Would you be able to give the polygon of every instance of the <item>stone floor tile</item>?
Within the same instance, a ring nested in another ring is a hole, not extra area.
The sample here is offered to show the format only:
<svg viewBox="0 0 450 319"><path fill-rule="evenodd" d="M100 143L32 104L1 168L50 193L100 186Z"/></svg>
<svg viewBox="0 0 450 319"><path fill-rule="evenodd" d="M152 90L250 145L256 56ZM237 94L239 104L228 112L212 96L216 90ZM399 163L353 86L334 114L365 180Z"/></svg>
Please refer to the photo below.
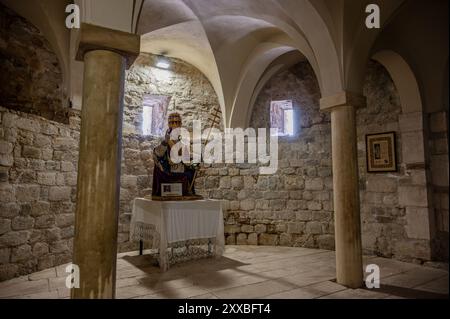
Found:
<svg viewBox="0 0 450 319"><path fill-rule="evenodd" d="M263 299L311 299L316 298L321 296L305 290L306 289L301 288L297 288L297 289L290 290L279 293L273 294L263 297Z"/></svg>
<svg viewBox="0 0 450 319"><path fill-rule="evenodd" d="M427 291L436 293L440 294L444 294L448 295L449 293L449 278L448 274L441 277L440 277L429 282L418 286L414 287L415 289Z"/></svg>
<svg viewBox="0 0 450 319"><path fill-rule="evenodd" d="M423 267L417 267L402 273L390 276L386 278L382 277L380 281L382 286L383 285L398 286L408 288L412 288L421 285L425 284L435 279L446 276L448 274L442 270L434 269Z"/></svg>
<svg viewBox="0 0 450 319"><path fill-rule="evenodd" d="M193 280L189 278L184 278L172 280L157 280L144 278L138 280L140 286L143 286L155 292L163 290L169 290L183 288L193 286Z"/></svg>
<svg viewBox="0 0 450 319"><path fill-rule="evenodd" d="M398 296L392 295L388 295L384 298L381 299L406 299L406 298Z"/></svg>
<svg viewBox="0 0 450 319"><path fill-rule="evenodd" d="M325 281L332 280L335 278L335 274L326 274L320 273L320 270L316 270L315 272L305 272L291 276L280 278L277 280L282 280L289 283L293 284L299 287L303 287L308 286L312 284Z"/></svg>
<svg viewBox="0 0 450 319"><path fill-rule="evenodd" d="M223 257L219 259L210 258L190 261L173 265L167 272L162 272L151 255L140 256L135 252L121 254L117 261L117 279L116 286L117 298L299 298L448 298L448 271L398 261L374 256L364 256L364 265L372 263L379 265L381 270L381 288L372 290L364 289L348 289L334 282L335 272L335 252L293 247L244 246L227 246ZM66 274L65 269L68 264L60 266L0 283L0 298L57 298L66 299L70 297L70 290L65 287Z"/></svg>
<svg viewBox="0 0 450 319"><path fill-rule="evenodd" d="M388 295L384 293L377 292L375 289L370 291L365 289L346 289L337 292L320 297L319 299L379 299L386 298Z"/></svg>
<svg viewBox="0 0 450 319"><path fill-rule="evenodd" d="M42 280L30 281L16 281L9 284L4 282L0 288L0 298L7 298L27 295L44 292L49 292L49 284L48 279L40 279Z"/></svg>
<svg viewBox="0 0 450 319"><path fill-rule="evenodd" d="M56 278L56 270L55 268L52 268L31 274L28 276L29 280L33 281L43 279L52 278Z"/></svg>
<svg viewBox="0 0 450 319"><path fill-rule="evenodd" d="M70 273L66 272L66 267L71 263L65 263L67 264L60 265L54 268L56 268L57 277L68 277L66 276Z"/></svg>
<svg viewBox="0 0 450 319"><path fill-rule="evenodd" d="M67 288L66 283L66 281L67 277L59 277L55 278L50 278L48 279L49 283L49 290L51 291L56 290L62 288Z"/></svg>
<svg viewBox="0 0 450 319"><path fill-rule="evenodd" d="M329 294L348 289L344 286L331 281L325 281L319 283L313 284L309 286L303 287L304 290L319 295Z"/></svg>
<svg viewBox="0 0 450 319"><path fill-rule="evenodd" d="M187 298L189 299L217 299L219 298L212 293L206 293L208 294L194 296L192 297Z"/></svg>
<svg viewBox="0 0 450 319"><path fill-rule="evenodd" d="M370 262L364 262L363 265L364 270L368 264L373 264L377 265L380 269L380 274L381 278L384 278L407 271L421 267L419 265L403 262L391 259L383 258L380 257L370 258Z"/></svg>
<svg viewBox="0 0 450 319"><path fill-rule="evenodd" d="M133 267L129 267L131 268L123 269L119 272L117 272L116 277L118 279L128 278L140 276L144 276L147 274L153 273L157 273L160 269L155 269L156 267L139 268Z"/></svg>
<svg viewBox="0 0 450 319"><path fill-rule="evenodd" d="M290 283L281 282L277 280L269 280L267 281L241 286L239 286L227 289L219 290L212 292L221 299L244 299L261 298L273 294L298 288Z"/></svg>
<svg viewBox="0 0 450 319"><path fill-rule="evenodd" d="M137 285L139 286L130 286L118 288L116 290L116 298L119 299L128 299L142 296L147 295L154 293L151 289L147 288L148 287Z"/></svg>
<svg viewBox="0 0 450 319"><path fill-rule="evenodd" d="M60 299L64 299L70 297L70 292L72 291L68 288L60 288L58 289L57 290L58 296Z"/></svg>
<svg viewBox="0 0 450 319"><path fill-rule="evenodd" d="M263 277L256 275L247 275L236 278L232 276L222 276L215 274L210 275L200 275L192 277L194 285L202 288L212 292L223 289L228 288L236 287L266 281L267 279Z"/></svg>
<svg viewBox="0 0 450 319"><path fill-rule="evenodd" d="M26 276L22 276L11 279L6 281L0 282L0 291L4 285L5 286L6 286L17 283L25 282L29 281L28 275Z"/></svg>
<svg viewBox="0 0 450 319"><path fill-rule="evenodd" d="M307 272L307 269L302 269L302 267L296 267L284 268L272 270L264 271L257 274L269 280L271 279L275 279L283 277L292 276L296 275L297 274Z"/></svg>
<svg viewBox="0 0 450 319"><path fill-rule="evenodd" d="M117 279L116 282L116 288L126 287L128 286L139 285L139 282L137 278L135 277L131 277L133 278L127 278Z"/></svg>
<svg viewBox="0 0 450 319"><path fill-rule="evenodd" d="M138 299L180 299L191 298L197 296L208 294L208 291L205 290L201 288L193 286L189 287L175 289L171 289L163 290L153 294L150 294L142 296Z"/></svg>
<svg viewBox="0 0 450 319"><path fill-rule="evenodd" d="M14 297L13 299L58 299L60 298L57 291L52 291L48 292L43 292L32 294Z"/></svg>

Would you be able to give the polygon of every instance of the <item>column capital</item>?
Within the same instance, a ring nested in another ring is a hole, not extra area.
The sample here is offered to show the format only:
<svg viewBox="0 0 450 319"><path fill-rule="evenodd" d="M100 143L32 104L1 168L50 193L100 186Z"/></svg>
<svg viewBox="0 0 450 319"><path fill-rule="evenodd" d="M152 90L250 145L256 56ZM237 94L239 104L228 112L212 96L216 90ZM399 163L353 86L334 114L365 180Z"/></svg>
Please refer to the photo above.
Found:
<svg viewBox="0 0 450 319"><path fill-rule="evenodd" d="M326 112L330 112L333 108L341 106L353 106L357 108L366 106L366 97L362 95L355 93L347 91L343 91L336 94L327 96L320 99L320 110Z"/></svg>
<svg viewBox="0 0 450 319"><path fill-rule="evenodd" d="M85 53L94 50L106 50L115 52L125 57L127 66L128 69L140 53L140 36L136 34L115 30L87 23L82 23L79 32L77 43L77 48L76 61L83 61Z"/></svg>

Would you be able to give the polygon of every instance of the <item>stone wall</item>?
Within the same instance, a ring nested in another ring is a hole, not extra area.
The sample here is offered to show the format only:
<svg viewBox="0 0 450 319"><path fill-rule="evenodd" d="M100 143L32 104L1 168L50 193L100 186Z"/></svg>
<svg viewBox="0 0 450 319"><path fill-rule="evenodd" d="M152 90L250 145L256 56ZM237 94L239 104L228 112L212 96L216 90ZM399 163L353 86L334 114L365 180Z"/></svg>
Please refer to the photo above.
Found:
<svg viewBox="0 0 450 319"><path fill-rule="evenodd" d="M176 59L168 59L170 62L170 69L166 70L155 67L158 57L154 55L142 53L127 73L125 94L124 131L124 135L133 134L142 135L142 109L143 99L146 94L169 96L170 100L168 108L168 112L176 111L182 115L184 127L191 129L193 120L202 120L202 129L208 124L207 120L214 109L218 109L219 106L216 94L210 83L202 73L195 68L180 60Z"/></svg>
<svg viewBox="0 0 450 319"><path fill-rule="evenodd" d="M52 120L68 123L67 109L63 108L62 75L58 59L52 50L49 43L40 31L26 20L1 4L0 5L0 84L0 105L9 108L42 116Z"/></svg>
<svg viewBox="0 0 450 319"><path fill-rule="evenodd" d="M364 94L367 98L367 107L358 110L357 115L358 152L360 180L360 191L363 247L366 252L402 260L413 261L430 260L430 246L428 221L423 219L428 219L426 170L423 164L423 159L415 159L414 165L410 165L410 159L404 158L406 153L408 157L419 157L405 142L415 138L417 133L417 127L411 124L417 118L403 113L398 94L394 84L388 73L383 66L375 62L371 62L366 75L364 89ZM397 150L396 154L398 171L386 173L367 173L365 135L392 131L396 133L396 140Z"/></svg>
<svg viewBox="0 0 450 319"><path fill-rule="evenodd" d="M282 245L334 249L330 121L330 115L319 111L320 91L309 63L303 62L273 77L262 90L256 101L251 122L252 127L268 127L270 100L292 99L297 128L293 137L279 137L279 169L275 175L259 175L258 166L251 164L215 164L202 168L196 183L197 192L207 197L224 200L225 234L227 244ZM64 125L36 116L0 108L0 281L5 279L64 263L71 259L75 203L80 115L72 111L69 125ZM426 260L426 239L416 239L417 231L410 222L418 208L404 200L401 189L407 187L424 188L423 170L411 168L403 164L402 146L404 137L399 128L402 114L396 90L386 71L374 62L369 64L364 89L369 105L357 112L363 237L364 252L406 260ZM141 56L127 75L125 94L124 125L119 226L119 251L137 250L137 244L129 241L129 234L132 200L151 193L153 163L152 150L160 138L140 135L142 116L142 97L146 94L163 94L171 97L170 109L182 113L188 126L191 119L207 119L212 108L218 105L214 91L204 76L192 67L177 60L171 60L173 71L164 71L165 77L160 78L157 69L151 66L154 56ZM400 169L397 173L367 174L365 164L365 134L397 130L398 153L397 158ZM201 112L192 112L197 105Z"/></svg>
<svg viewBox="0 0 450 319"><path fill-rule="evenodd" d="M229 199L229 209L226 215L226 225L227 243L283 245L334 249L334 233L332 191L330 117L319 111L319 89L311 67L304 62L272 78L261 92L256 102L251 121L251 127L269 127L269 101L292 99L298 128L294 137L280 137L280 169L274 176L258 176L256 169L233 167L208 171L203 179L206 188L210 188L209 197ZM424 168L406 164L403 160L403 135L414 135L417 128L408 130L409 115L403 114L396 88L387 71L376 62L370 62L364 84L364 93L367 98L367 107L357 110L358 158L359 164L362 231L364 252L402 260L419 262L431 259L429 231L426 172ZM367 173L365 134L395 131L397 139L397 158L398 172L388 173ZM406 148L407 154L414 154L414 150Z"/></svg>
<svg viewBox="0 0 450 319"><path fill-rule="evenodd" d="M307 62L303 62L273 77L261 91L255 103L249 127L259 128L270 127L270 117L269 109L271 100L292 100L294 112L294 123L298 124L293 137L279 137L279 169L275 175L258 175L258 170L248 165L229 167L227 172L221 170L214 176L206 176L204 186L212 188L210 196L214 198L222 197L230 200L229 210L226 214L226 242L230 244L249 244L318 247L326 249L334 249L334 234L332 192L330 121L329 114L319 112L320 91L312 69ZM212 175L215 171L208 171L207 174ZM231 176L219 177L227 174Z"/></svg>
<svg viewBox="0 0 450 319"><path fill-rule="evenodd" d="M436 235L434 245L434 253L436 258L444 261L448 261L449 255L449 168L448 145L448 112L443 111L429 114L429 134L428 145L430 153L429 159L431 164L431 175L432 183L431 183L435 223Z"/></svg>
<svg viewBox="0 0 450 319"><path fill-rule="evenodd" d="M67 125L48 120L42 117L0 107L0 280L4 280L68 262L72 259L72 248L76 194L80 115L77 111L70 111ZM159 94L171 96L170 110L177 110L183 117L186 124L190 123L193 118L200 119L205 123L210 111L218 105L214 91L204 76L196 69L176 59L171 59L172 71L163 71L166 76L156 82L155 78L160 70L151 66L154 56L143 54L128 72L125 91L124 125L127 129L123 133L118 246L120 252L137 249L137 244L129 241L129 228L133 198L151 194L152 173L153 169L152 151L161 137L143 136L139 133L142 120L142 97L146 94ZM202 111L193 113L193 107L198 105Z"/></svg>
<svg viewBox="0 0 450 319"><path fill-rule="evenodd" d="M3 108L0 108L0 280L6 279L44 269L70 261L72 257L72 243L74 232L74 214L76 193L79 131L79 116L74 112L70 126L50 121L44 118Z"/></svg>
<svg viewBox="0 0 450 319"><path fill-rule="evenodd" d="M158 57L150 54L141 54L127 73L125 89L124 126L123 141L122 170L120 200L119 235L118 239L120 252L138 248L136 244L129 241L129 226L131 218L132 202L134 198L151 194L153 167L152 150L160 142L161 136L142 136L142 100L146 94L170 96L168 112L176 111L181 114L184 126L191 130L193 120L202 120L202 128L207 125L211 112L219 106L216 94L210 83L200 71L179 59L167 59L170 63L170 69L166 70L155 67Z"/></svg>

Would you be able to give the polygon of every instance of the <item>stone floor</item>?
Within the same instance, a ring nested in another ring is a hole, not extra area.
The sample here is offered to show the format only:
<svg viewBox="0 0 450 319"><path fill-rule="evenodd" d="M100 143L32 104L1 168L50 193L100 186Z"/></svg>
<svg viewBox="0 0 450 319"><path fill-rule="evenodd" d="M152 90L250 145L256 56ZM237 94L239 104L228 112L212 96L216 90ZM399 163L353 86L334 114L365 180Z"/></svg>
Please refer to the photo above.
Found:
<svg viewBox="0 0 450 319"><path fill-rule="evenodd" d="M138 256L136 252L119 254L117 268L117 298L277 298L289 299L312 298L448 298L448 270L421 266L378 257L364 257L364 263L379 265L381 273L381 287L377 289L348 289L334 282L335 277L334 252L323 250L287 247L253 246L227 246L223 258L217 259L212 258L197 260L175 265L167 272L161 273L154 260L150 255ZM0 298L69 298L69 291L65 286L65 265L0 283Z"/></svg>

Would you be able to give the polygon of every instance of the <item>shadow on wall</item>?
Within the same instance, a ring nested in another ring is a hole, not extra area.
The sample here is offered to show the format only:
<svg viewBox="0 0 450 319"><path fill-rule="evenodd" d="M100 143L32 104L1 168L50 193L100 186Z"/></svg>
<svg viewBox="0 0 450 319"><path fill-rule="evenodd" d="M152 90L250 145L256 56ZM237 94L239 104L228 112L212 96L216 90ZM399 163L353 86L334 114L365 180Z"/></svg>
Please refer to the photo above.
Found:
<svg viewBox="0 0 450 319"><path fill-rule="evenodd" d="M48 119L68 124L68 108L63 108L62 75L60 66L56 55L52 50L49 43L40 31L29 22L8 8L0 4L0 19L1 23L0 34L0 84L0 105L11 109L42 116Z"/></svg>

